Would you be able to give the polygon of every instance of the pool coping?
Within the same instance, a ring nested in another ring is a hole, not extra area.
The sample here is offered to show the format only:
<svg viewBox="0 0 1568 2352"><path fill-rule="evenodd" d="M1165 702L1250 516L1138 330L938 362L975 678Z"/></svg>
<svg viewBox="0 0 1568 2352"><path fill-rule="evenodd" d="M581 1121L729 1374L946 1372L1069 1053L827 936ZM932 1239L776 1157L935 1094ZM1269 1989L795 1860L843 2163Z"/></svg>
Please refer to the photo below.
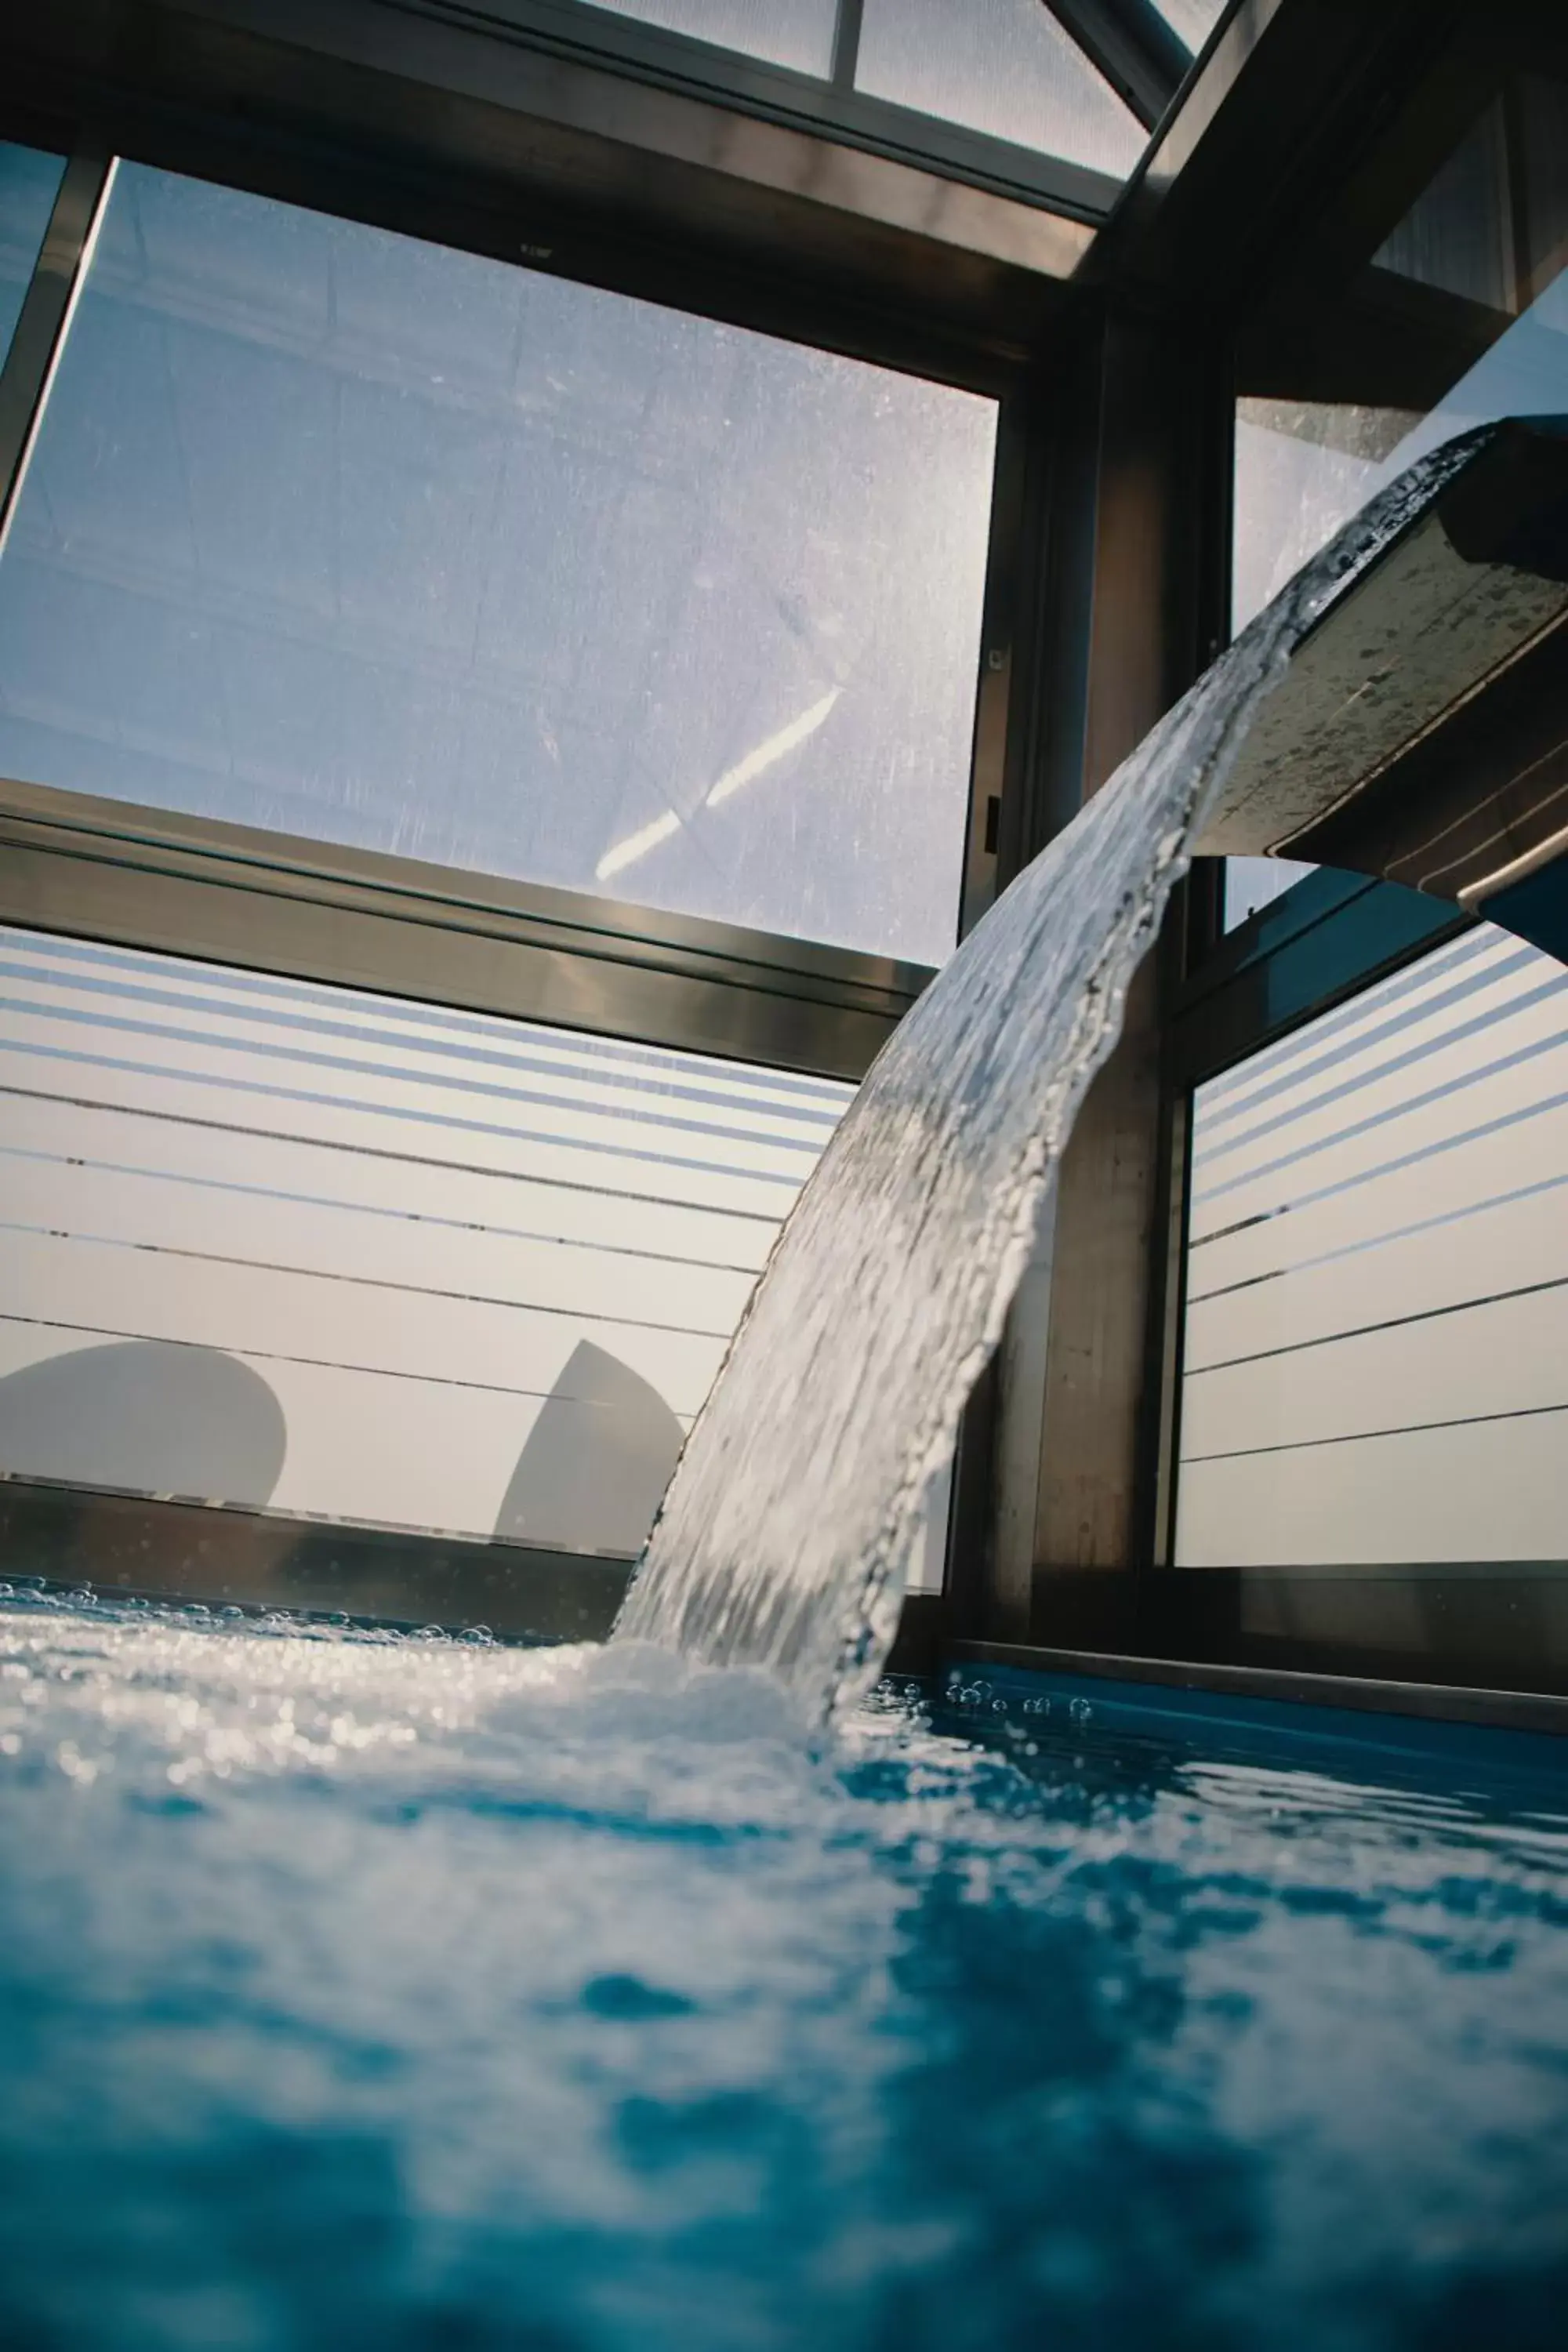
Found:
<svg viewBox="0 0 1568 2352"><path fill-rule="evenodd" d="M1258 1666L1225 1664L957 1639L942 1645L942 1666L973 1664L1268 1699L1361 1712L1548 1734L1568 1740L1568 1698L1544 1694L1383 1680Z"/></svg>

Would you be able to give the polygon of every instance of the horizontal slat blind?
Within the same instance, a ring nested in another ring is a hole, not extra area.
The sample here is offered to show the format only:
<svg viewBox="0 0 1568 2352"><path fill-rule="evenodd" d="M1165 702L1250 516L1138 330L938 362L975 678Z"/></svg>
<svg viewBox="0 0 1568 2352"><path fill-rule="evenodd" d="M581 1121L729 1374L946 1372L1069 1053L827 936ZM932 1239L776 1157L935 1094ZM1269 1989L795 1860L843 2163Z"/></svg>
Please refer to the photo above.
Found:
<svg viewBox="0 0 1568 2352"><path fill-rule="evenodd" d="M1184 1566L1292 1566L1560 1559L1568 1554L1568 970L1492 927L1479 928L1200 1088L1195 1098L1176 1559Z"/></svg>
<svg viewBox="0 0 1568 2352"><path fill-rule="evenodd" d="M685 1430L701 1403L776 1233L852 1094L841 1084L11 929L0 943L0 1470L374 1524L519 1537L577 1549L635 1550Z"/></svg>

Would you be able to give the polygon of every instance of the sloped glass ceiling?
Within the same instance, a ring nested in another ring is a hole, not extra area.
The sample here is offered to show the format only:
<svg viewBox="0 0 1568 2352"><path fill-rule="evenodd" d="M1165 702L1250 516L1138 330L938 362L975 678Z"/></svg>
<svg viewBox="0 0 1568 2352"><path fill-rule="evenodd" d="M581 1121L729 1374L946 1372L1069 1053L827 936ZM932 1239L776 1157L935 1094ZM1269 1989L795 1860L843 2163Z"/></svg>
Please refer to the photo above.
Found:
<svg viewBox="0 0 1568 2352"><path fill-rule="evenodd" d="M1039 0L973 0L957 9L947 0L866 0L856 80L859 90L1020 146L1121 178L1132 169L1146 141L1142 127Z"/></svg>
<svg viewBox="0 0 1568 2352"><path fill-rule="evenodd" d="M667 31L692 37L770 63L824 77L831 71L838 0L588 0L595 8Z"/></svg>
<svg viewBox="0 0 1568 2352"><path fill-rule="evenodd" d="M860 7L849 0L583 0L595 16L625 19L731 49L746 58L826 80L831 77L866 98L1119 179L1130 173L1146 141L1143 129L1043 0L864 0ZM1226 0L1172 0L1161 11L1184 43L1200 47Z"/></svg>

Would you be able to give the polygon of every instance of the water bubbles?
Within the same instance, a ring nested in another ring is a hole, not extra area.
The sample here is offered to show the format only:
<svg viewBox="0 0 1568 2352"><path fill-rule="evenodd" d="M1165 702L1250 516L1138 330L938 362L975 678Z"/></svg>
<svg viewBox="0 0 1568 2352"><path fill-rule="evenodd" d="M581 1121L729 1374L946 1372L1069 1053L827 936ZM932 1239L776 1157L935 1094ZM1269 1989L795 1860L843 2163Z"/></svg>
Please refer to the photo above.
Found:
<svg viewBox="0 0 1568 2352"><path fill-rule="evenodd" d="M492 1630L484 1624L476 1624L464 1629L458 1636L460 1641L470 1645L482 1647L494 1645L496 1639Z"/></svg>
<svg viewBox="0 0 1568 2352"><path fill-rule="evenodd" d="M1080 1696L1070 1699L1068 1710L1070 1718L1075 1725L1080 1727L1087 1724L1092 1719L1093 1708L1089 1701Z"/></svg>

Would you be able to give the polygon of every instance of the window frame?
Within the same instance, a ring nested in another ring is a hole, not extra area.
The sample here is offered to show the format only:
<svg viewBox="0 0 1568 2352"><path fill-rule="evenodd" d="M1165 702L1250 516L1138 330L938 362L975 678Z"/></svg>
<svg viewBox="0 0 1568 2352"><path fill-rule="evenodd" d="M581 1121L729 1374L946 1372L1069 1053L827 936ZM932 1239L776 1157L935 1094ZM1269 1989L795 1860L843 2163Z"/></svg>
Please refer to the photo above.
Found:
<svg viewBox="0 0 1568 2352"><path fill-rule="evenodd" d="M932 973L926 967L539 886L516 883L0 778L0 921L716 1055L810 1075L858 1080ZM312 152L233 123L156 121L133 105L38 123L37 111L0 107L0 134L31 137L67 155L60 192L0 384L0 549L120 157L629 294L971 391L998 403L956 941L978 919L998 889L997 815L1018 800L1020 720L1032 691L1030 661L1015 657L1021 606L1041 563L1047 517L1039 492L1052 426L1032 360L989 332L868 313L831 285L758 284L756 274L668 239L627 249L592 223L558 253L519 241L516 206L499 207L482 183L435 188L340 152ZM500 1633L592 1639L607 1631L631 1565L508 1542L410 1537L0 1479L0 1540L11 1539L76 1581L87 1571L110 1586L326 1613L350 1606L357 1575L374 1588L378 1619L489 1622ZM917 1644L934 1642L944 1600L928 1591L908 1604ZM944 1587L963 1527L956 1503L949 1507Z"/></svg>

